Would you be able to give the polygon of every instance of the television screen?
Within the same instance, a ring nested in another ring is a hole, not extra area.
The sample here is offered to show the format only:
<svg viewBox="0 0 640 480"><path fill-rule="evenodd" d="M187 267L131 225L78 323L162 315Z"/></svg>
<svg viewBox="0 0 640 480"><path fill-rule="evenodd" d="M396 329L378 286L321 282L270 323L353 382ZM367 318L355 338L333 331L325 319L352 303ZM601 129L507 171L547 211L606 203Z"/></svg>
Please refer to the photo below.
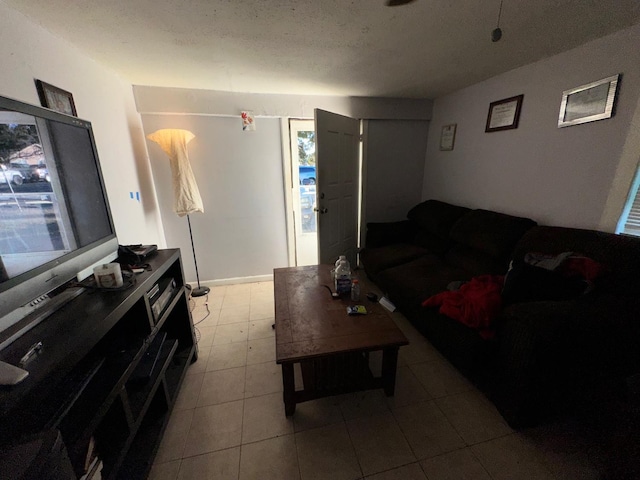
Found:
<svg viewBox="0 0 640 480"><path fill-rule="evenodd" d="M11 311L73 278L80 270L101 259L106 252L100 246L107 242L110 250L118 248L115 234L102 179L90 122L0 97L0 226L0 331L15 320L5 320Z"/></svg>

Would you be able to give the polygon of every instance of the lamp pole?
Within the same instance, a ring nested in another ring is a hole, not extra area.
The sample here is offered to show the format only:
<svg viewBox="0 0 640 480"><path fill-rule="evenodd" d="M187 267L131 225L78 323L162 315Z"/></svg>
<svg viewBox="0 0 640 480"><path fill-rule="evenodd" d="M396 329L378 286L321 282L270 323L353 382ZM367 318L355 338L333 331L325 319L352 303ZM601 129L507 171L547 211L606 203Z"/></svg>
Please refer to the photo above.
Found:
<svg viewBox="0 0 640 480"><path fill-rule="evenodd" d="M198 297L206 295L210 292L210 288L206 286L202 287L200 284L197 262L196 254L193 239L192 231L189 214L186 214L188 222L190 238L194 260L196 275L197 283L197 287L192 289L191 294L194 297Z"/></svg>

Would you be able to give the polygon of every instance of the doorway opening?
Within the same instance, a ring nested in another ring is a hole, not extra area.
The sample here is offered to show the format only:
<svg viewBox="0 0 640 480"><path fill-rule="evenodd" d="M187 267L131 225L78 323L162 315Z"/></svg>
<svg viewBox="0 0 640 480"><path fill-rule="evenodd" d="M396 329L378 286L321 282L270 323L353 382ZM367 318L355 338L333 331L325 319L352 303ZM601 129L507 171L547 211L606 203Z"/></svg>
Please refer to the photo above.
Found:
<svg viewBox="0 0 640 480"><path fill-rule="evenodd" d="M318 264L318 238L317 231L318 227L316 207L316 181L317 177L316 162L316 140L314 124L314 120L289 120L291 171L291 194L294 222L295 262L296 266L313 265Z"/></svg>

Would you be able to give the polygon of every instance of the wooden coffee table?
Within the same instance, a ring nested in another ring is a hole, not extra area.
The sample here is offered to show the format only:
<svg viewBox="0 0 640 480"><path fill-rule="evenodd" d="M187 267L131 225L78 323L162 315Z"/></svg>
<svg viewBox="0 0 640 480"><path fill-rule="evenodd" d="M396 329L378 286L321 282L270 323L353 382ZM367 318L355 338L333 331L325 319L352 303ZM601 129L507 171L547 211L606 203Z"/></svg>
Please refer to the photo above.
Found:
<svg viewBox="0 0 640 480"><path fill-rule="evenodd" d="M325 286L332 286L330 265L311 266L274 269L276 352L276 362L282 366L285 412L287 416L294 414L297 403L326 396L374 388L383 388L387 396L394 395L398 351L401 346L409 344L408 340L381 305L366 299L365 294L374 289L362 273L359 277L362 292L360 301L354 302L347 298L337 300L332 298L330 292ZM369 354L373 351L382 351L381 376L374 376L369 367ZM346 307L355 304L364 305L368 311L367 315L347 316ZM301 365L304 389L296 390L294 375L294 363Z"/></svg>

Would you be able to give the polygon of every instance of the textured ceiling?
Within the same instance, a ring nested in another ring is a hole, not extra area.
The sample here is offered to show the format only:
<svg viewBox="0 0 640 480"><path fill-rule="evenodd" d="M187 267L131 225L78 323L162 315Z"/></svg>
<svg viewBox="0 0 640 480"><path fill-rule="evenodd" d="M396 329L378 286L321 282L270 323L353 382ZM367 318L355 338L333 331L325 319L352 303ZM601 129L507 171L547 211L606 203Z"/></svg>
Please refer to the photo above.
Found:
<svg viewBox="0 0 640 480"><path fill-rule="evenodd" d="M107 0L4 0L4 4L21 12L41 26L75 45L97 61L114 70L133 84L261 93L280 93L433 98L562 51L640 22L640 0L504 0L500 25L503 31L502 41L493 44L489 38L498 16L500 0L419 0L402 7L387 8L382 0Z"/></svg>

